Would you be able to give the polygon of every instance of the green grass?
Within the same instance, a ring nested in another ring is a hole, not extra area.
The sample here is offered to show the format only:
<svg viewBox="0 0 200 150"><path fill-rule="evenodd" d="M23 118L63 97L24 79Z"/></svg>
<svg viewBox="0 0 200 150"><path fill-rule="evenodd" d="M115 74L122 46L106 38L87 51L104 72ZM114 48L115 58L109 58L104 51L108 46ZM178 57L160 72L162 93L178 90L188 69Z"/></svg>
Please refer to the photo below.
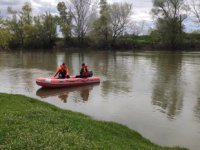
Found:
<svg viewBox="0 0 200 150"><path fill-rule="evenodd" d="M173 148L161 147L152 143L148 140L144 139L140 134L122 125L116 123L108 122L97 121L93 120L89 117L82 114L60 109L48 104L25 96L19 95L0 94L0 150L7 149L50 149L83 149L87 150L92 149L111 149L115 150L119 149L126 150L124 149L139 150L147 150L151 149L153 150L182 149L180 148Z"/></svg>

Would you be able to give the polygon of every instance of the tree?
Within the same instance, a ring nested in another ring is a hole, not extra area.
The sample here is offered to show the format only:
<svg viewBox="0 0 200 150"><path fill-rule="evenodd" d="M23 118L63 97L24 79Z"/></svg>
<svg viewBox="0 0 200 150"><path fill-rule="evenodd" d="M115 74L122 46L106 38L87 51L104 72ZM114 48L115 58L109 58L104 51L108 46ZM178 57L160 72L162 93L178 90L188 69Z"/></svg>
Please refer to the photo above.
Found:
<svg viewBox="0 0 200 150"><path fill-rule="evenodd" d="M19 13L19 24L21 32L20 31L21 42L21 46L24 47L30 47L31 43L30 45L31 42L30 37L32 36L30 36L32 32L31 31L33 30L31 30L33 26L32 25L32 18L31 14L32 10L31 4L27 2L26 1L22 7L21 11ZM27 42L28 41L30 42Z"/></svg>
<svg viewBox="0 0 200 150"><path fill-rule="evenodd" d="M0 28L0 50L2 48L3 49L7 49L9 47L9 43L11 39L11 36L8 30L6 29L4 29Z"/></svg>
<svg viewBox="0 0 200 150"><path fill-rule="evenodd" d="M98 26L100 33L107 43L110 33L109 34L110 29L110 24L109 26L110 22L110 17L107 1L105 0L101 0L100 3L100 13L99 26Z"/></svg>
<svg viewBox="0 0 200 150"><path fill-rule="evenodd" d="M12 7L8 7L7 10L8 13L11 17L8 18L7 21L8 28L12 36L11 45L11 47L19 47L23 45L23 35L22 24L19 20L19 18L18 20L19 16L18 11L12 9Z"/></svg>
<svg viewBox="0 0 200 150"><path fill-rule="evenodd" d="M52 48L50 47L54 46L57 35L56 29L57 27L57 23L55 17L50 14L50 12L46 12L42 17L43 23L43 32L40 34L42 34L44 39L45 39L46 47L48 48Z"/></svg>
<svg viewBox="0 0 200 150"><path fill-rule="evenodd" d="M31 5L30 3L26 2L22 7L21 11L17 12L19 11L14 10L10 7L7 8L7 12L13 17L7 21L9 26L10 31L13 35L13 36L11 44L14 47L24 47L24 43L25 39L27 41L25 38L30 36L26 34L30 32L28 32L25 30L30 28L29 27L27 27L32 25L32 18L31 14L32 10Z"/></svg>
<svg viewBox="0 0 200 150"><path fill-rule="evenodd" d="M57 35L56 33L57 23L57 22L54 16L47 12L41 16L37 16L33 17L31 14L32 10L31 6L29 3L25 3L20 11L16 11L14 10L10 7L8 7L8 13L12 15L12 17L8 20L7 21L9 30L12 35L12 37L11 46L15 48L17 47L32 48L50 48L54 46Z"/></svg>
<svg viewBox="0 0 200 150"><path fill-rule="evenodd" d="M72 16L71 16L69 11L67 11L67 8L64 2L59 2L57 5L57 9L59 12L58 23L60 26L61 31L64 36L65 39L68 40L70 39L68 38L71 38L72 21Z"/></svg>
<svg viewBox="0 0 200 150"><path fill-rule="evenodd" d="M25 34L24 43L24 47L27 48L51 48L54 46L57 34L56 35L56 31L57 23L55 17L53 16L48 12L46 12L46 13L40 16L35 16L34 19L34 24L30 25L25 25L24 28Z"/></svg>
<svg viewBox="0 0 200 150"><path fill-rule="evenodd" d="M191 0L190 8L192 12L196 18L197 19L196 24L197 22L200 26L200 0Z"/></svg>
<svg viewBox="0 0 200 150"><path fill-rule="evenodd" d="M112 3L114 4L110 5L109 11L111 24L112 33L112 37L113 43L114 44L117 37L118 36L122 34L125 30L128 24L130 15L131 15L132 5L128 3Z"/></svg>
<svg viewBox="0 0 200 150"><path fill-rule="evenodd" d="M67 7L68 7L69 10L73 20L72 19L73 25L73 32L74 36L78 38L79 45L81 45L82 44L86 34L88 30L90 18L93 13L94 7L93 8L94 4L93 6L92 0L70 0L70 2Z"/></svg>
<svg viewBox="0 0 200 150"><path fill-rule="evenodd" d="M164 45L169 47L170 48L175 49L181 46L183 37L183 27L184 29L183 22L187 17L186 13L187 15L188 6L187 8L183 0L154 0L153 3L153 7L152 11L153 13L157 18L157 24L156 24L158 32L160 33L161 40Z"/></svg>
<svg viewBox="0 0 200 150"><path fill-rule="evenodd" d="M24 25L25 24L29 24L29 26L32 22L32 18L31 14L32 10L31 4L27 2L26 1L22 8L22 11L20 11L20 18Z"/></svg>
<svg viewBox="0 0 200 150"><path fill-rule="evenodd" d="M10 39L11 41L11 36L7 28L5 21L0 17L0 49L7 49L9 45Z"/></svg>
<svg viewBox="0 0 200 150"><path fill-rule="evenodd" d="M100 9L99 15L101 16L95 18L93 22L92 29L90 33L90 37L92 38L96 45L97 45L101 47L108 47L109 42L111 38L111 29L110 22L109 5L108 5L106 0L100 0L100 1L99 5Z"/></svg>

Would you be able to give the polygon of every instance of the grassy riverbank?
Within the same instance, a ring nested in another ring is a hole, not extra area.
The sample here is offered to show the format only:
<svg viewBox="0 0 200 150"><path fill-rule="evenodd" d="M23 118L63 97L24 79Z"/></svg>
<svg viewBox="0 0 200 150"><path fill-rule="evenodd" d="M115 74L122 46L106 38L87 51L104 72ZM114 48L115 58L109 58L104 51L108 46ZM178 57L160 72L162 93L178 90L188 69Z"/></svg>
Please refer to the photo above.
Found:
<svg viewBox="0 0 200 150"><path fill-rule="evenodd" d="M162 150L169 149L182 149L180 148L167 148L161 147L151 143L149 140L144 139L141 135L134 131L129 129L126 127L115 123L98 121L92 120L91 118L81 114L59 109L54 106L44 103L34 99L19 95L0 94L0 149L114 149L112 150L121 149L147 150L151 149L155 150L156 149Z"/></svg>

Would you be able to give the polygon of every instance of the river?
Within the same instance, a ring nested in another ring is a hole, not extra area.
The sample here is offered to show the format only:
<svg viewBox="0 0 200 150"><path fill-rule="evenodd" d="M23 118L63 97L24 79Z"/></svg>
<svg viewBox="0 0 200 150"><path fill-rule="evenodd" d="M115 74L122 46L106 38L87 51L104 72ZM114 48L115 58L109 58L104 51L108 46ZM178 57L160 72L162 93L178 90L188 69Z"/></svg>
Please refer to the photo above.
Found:
<svg viewBox="0 0 200 150"><path fill-rule="evenodd" d="M85 50L77 51L52 51L28 51L0 52L0 92L22 94L39 99L43 101L64 109L80 112L90 116L95 119L100 120L113 121L127 126L137 131L150 140L155 143L164 146L180 146L189 148L192 150L198 150L200 146L200 52L160 52L156 51L152 52L135 52L131 51L125 52L101 51L89 51ZM70 75L78 74L82 63L85 62L94 73L94 75L99 76L101 80L100 84L70 88L52 89L43 89L36 85L35 80L38 77L51 77L62 62L66 63L69 69Z"/></svg>

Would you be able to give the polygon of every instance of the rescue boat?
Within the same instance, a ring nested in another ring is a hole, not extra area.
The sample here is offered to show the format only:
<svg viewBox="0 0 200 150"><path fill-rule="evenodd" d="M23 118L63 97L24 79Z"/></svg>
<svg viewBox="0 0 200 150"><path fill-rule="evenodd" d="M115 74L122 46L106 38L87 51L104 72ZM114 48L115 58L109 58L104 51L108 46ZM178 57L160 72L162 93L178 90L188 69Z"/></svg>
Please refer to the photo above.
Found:
<svg viewBox="0 0 200 150"><path fill-rule="evenodd" d="M100 78L96 76L84 78L76 78L76 76L70 76L70 78L61 79L55 78L48 78L40 77L36 79L37 86L38 85L44 87L54 88L65 87L78 86L82 85L86 85L95 83L99 83L100 82Z"/></svg>

